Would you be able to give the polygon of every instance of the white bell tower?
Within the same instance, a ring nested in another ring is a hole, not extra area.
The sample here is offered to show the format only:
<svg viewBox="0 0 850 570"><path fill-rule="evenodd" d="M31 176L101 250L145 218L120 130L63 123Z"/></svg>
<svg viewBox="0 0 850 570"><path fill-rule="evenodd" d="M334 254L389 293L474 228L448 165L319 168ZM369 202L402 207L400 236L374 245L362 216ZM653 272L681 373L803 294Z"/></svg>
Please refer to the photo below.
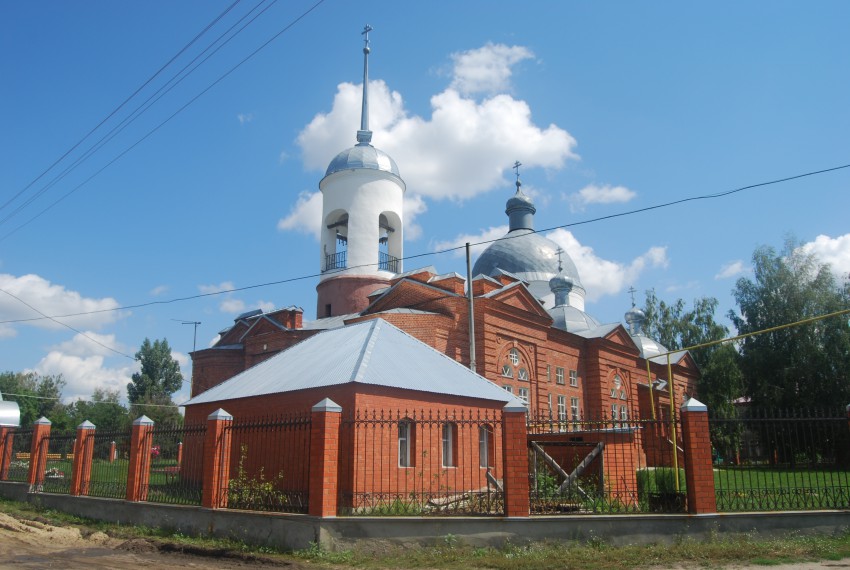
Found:
<svg viewBox="0 0 850 570"><path fill-rule="evenodd" d="M402 272L403 242L403 198L406 187L400 176L397 165L389 155L371 145L372 134L368 122L368 57L370 52L368 33L373 29L367 25L363 32L365 42L361 126L356 138L357 144L337 155L331 162L319 186L323 196L323 203L320 260L321 277L317 289L317 318L361 312L368 304L368 295L375 290L386 285L395 274Z"/></svg>

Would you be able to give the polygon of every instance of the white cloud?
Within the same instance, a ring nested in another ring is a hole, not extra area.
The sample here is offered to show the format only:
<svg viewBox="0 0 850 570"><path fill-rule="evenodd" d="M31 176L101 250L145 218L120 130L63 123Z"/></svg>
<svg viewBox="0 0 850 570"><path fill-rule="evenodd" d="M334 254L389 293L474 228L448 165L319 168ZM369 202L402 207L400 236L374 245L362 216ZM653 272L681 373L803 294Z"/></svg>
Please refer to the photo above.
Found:
<svg viewBox="0 0 850 570"><path fill-rule="evenodd" d="M108 348L129 354L132 350L117 342L116 338L114 334L100 334L90 331L85 331L85 335L81 334L76 334L71 340L63 342L51 349L68 355L77 356L89 356L93 355L104 356L111 356L115 353Z"/></svg>
<svg viewBox="0 0 850 570"><path fill-rule="evenodd" d="M256 308L262 309L264 313L272 312L275 308L275 304L270 301L261 301L256 302Z"/></svg>
<svg viewBox="0 0 850 570"><path fill-rule="evenodd" d="M451 254L455 257L461 257L465 256L465 243L475 244L470 247L470 254L473 259L477 258L493 241L502 237L508 232L508 225L501 225L488 228L483 230L477 234L467 234L459 235L453 239L434 243L433 248L434 251L441 251L449 249L456 248Z"/></svg>
<svg viewBox="0 0 850 570"><path fill-rule="evenodd" d="M220 303L219 308L221 312L234 314L239 313L245 312L245 305L244 301L238 299L234 299L225 299Z"/></svg>
<svg viewBox="0 0 850 570"><path fill-rule="evenodd" d="M606 185L600 186L592 184L582 189L578 192L567 196L572 211L583 211L585 207L591 204L601 204L624 203L633 199L637 194L633 191L623 186L614 186Z"/></svg>
<svg viewBox="0 0 850 570"><path fill-rule="evenodd" d="M309 192L305 191L300 193L296 202L291 208L289 214L285 217L279 220L277 226L278 230L290 230L311 235L318 241L320 237L322 209L322 196L321 192Z"/></svg>
<svg viewBox="0 0 850 570"><path fill-rule="evenodd" d="M578 270L582 284L586 290L588 301L595 301L606 295L613 295L621 292L630 284L634 283L646 269L656 267L668 267L668 261L665 247L652 247L643 254L627 263L607 260L601 258L596 255L591 247L583 245L574 237L572 233L564 229L557 229L545 236L556 242L567 252L574 262Z"/></svg>
<svg viewBox="0 0 850 570"><path fill-rule="evenodd" d="M714 276L715 280L727 279L738 276L750 270L744 263L742 260L737 260L723 265L718 273Z"/></svg>
<svg viewBox="0 0 850 570"><path fill-rule="evenodd" d="M226 281L217 285L213 284L209 285L199 285L198 287L201 293L206 294L213 294L225 292L235 289L235 286L232 282Z"/></svg>
<svg viewBox="0 0 850 570"><path fill-rule="evenodd" d="M104 348L77 334L72 339L52 348L45 357L40 360L32 370L40 375L62 375L67 384L63 392L64 401L67 402L82 398L89 399L95 389L116 390L126 398L126 385L131 379L132 374L139 369L139 363L127 360L124 366L110 367L105 365L105 354L112 354ZM89 336L95 338L104 344L123 349L115 339L114 335L101 335L91 332L85 332Z"/></svg>
<svg viewBox="0 0 850 570"><path fill-rule="evenodd" d="M427 206L422 196L406 194L403 200L404 228L404 239L405 241L418 239L422 234L422 227L416 223L416 218L427 211Z"/></svg>
<svg viewBox="0 0 850 570"><path fill-rule="evenodd" d="M834 238L824 235L818 235L814 241L805 244L800 248L806 253L814 253L821 262L830 264L832 271L840 281L847 277L850 272L850 233Z"/></svg>
<svg viewBox="0 0 850 570"><path fill-rule="evenodd" d="M251 113L243 114L245 113L240 113L236 116L239 121L240 125L243 125L253 120L253 114Z"/></svg>
<svg viewBox="0 0 850 570"><path fill-rule="evenodd" d="M13 324L0 325L0 339L15 336L16 332L13 327L24 324L40 328L53 330L64 329L62 325L49 319L43 319L38 312L27 306L24 302L34 307L43 314L52 316L68 314L89 313L73 317L56 319L76 328L87 328L96 329L129 315L129 312L113 311L119 306L118 302L110 297L100 299L83 297L80 293L67 289L63 286L55 284L37 275L29 274L17 277L9 274L0 274L0 289L10 294L0 293L0 313L4 320L27 319L40 319Z"/></svg>
<svg viewBox="0 0 850 570"><path fill-rule="evenodd" d="M560 169L570 160L579 159L574 152L576 141L568 132L554 124L542 128L533 122L528 104L505 94L498 94L479 101L452 87L431 97L431 118L408 115L401 94L390 90L383 81L370 81L370 127L374 133L373 144L394 158L407 185L408 195L421 196L427 199L443 199L464 200L505 185L513 161L519 160L528 168ZM349 140L353 145L361 110L361 86L343 82L339 86L329 113L318 113L299 135L297 141L301 148L304 165L310 170L323 170ZM303 212L304 201L301 197L286 222L297 212ZM508 68L517 58L506 57ZM471 81L471 75L455 76Z"/></svg>
<svg viewBox="0 0 850 570"><path fill-rule="evenodd" d="M150 291L150 295L153 296L158 296L168 291L169 287L165 285L161 285L154 288Z"/></svg>
<svg viewBox="0 0 850 570"><path fill-rule="evenodd" d="M520 46L507 46L503 44L496 44L488 43L480 48L452 54L451 57L454 63L453 73L454 77L451 87L464 94L483 93L494 93L510 89L510 79L512 75L512 66L526 59L532 58L534 54L527 48Z"/></svg>

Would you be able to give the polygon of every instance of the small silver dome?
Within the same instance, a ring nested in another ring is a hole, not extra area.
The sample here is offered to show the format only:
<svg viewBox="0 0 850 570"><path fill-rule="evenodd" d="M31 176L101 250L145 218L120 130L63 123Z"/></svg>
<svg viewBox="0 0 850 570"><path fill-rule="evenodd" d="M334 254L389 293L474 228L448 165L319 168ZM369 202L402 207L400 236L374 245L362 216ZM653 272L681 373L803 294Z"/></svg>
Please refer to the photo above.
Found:
<svg viewBox="0 0 850 570"><path fill-rule="evenodd" d="M391 173L400 178L399 170L394 160L386 153L368 144L359 144L339 153L330 163L327 169L325 176L341 171L361 169L368 169L384 171Z"/></svg>
<svg viewBox="0 0 850 570"><path fill-rule="evenodd" d="M637 335L642 334L642 328L646 318L645 312L633 305L630 310L625 313L624 318L628 326L631 335Z"/></svg>
<svg viewBox="0 0 850 570"><path fill-rule="evenodd" d="M667 353L668 349L656 341L643 335L631 335L632 339L640 350L640 356L645 359L649 359L659 355Z"/></svg>
<svg viewBox="0 0 850 570"><path fill-rule="evenodd" d="M553 319L553 327L573 333L594 329L600 326L597 320L583 311L575 307L567 305L559 305L547 311Z"/></svg>

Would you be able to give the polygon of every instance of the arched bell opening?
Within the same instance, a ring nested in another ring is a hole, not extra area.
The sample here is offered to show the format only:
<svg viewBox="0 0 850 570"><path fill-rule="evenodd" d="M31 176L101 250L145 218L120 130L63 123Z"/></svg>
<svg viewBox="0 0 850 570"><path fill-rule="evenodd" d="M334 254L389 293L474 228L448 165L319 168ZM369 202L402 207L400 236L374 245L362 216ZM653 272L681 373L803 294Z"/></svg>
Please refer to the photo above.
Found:
<svg viewBox="0 0 850 570"><path fill-rule="evenodd" d="M348 235L348 223L349 217L347 212L343 210L336 210L327 215L322 233L322 272L345 269L347 265Z"/></svg>
<svg viewBox="0 0 850 570"><path fill-rule="evenodd" d="M378 254L379 262L378 269L395 273L400 273L402 270L401 260L402 254L402 244L401 221L399 217L395 212L387 211L379 215L378 226L379 224Z"/></svg>

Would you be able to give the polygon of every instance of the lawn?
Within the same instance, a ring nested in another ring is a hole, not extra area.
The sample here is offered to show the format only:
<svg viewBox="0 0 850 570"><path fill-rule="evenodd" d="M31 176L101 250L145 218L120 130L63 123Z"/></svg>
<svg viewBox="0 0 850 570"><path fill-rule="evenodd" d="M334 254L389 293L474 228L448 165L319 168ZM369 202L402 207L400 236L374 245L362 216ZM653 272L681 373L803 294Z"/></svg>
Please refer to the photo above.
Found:
<svg viewBox="0 0 850 570"><path fill-rule="evenodd" d="M715 469L714 474L718 511L804 510L821 509L843 509L850 506L850 472L831 470L798 470L764 467L736 467Z"/></svg>

